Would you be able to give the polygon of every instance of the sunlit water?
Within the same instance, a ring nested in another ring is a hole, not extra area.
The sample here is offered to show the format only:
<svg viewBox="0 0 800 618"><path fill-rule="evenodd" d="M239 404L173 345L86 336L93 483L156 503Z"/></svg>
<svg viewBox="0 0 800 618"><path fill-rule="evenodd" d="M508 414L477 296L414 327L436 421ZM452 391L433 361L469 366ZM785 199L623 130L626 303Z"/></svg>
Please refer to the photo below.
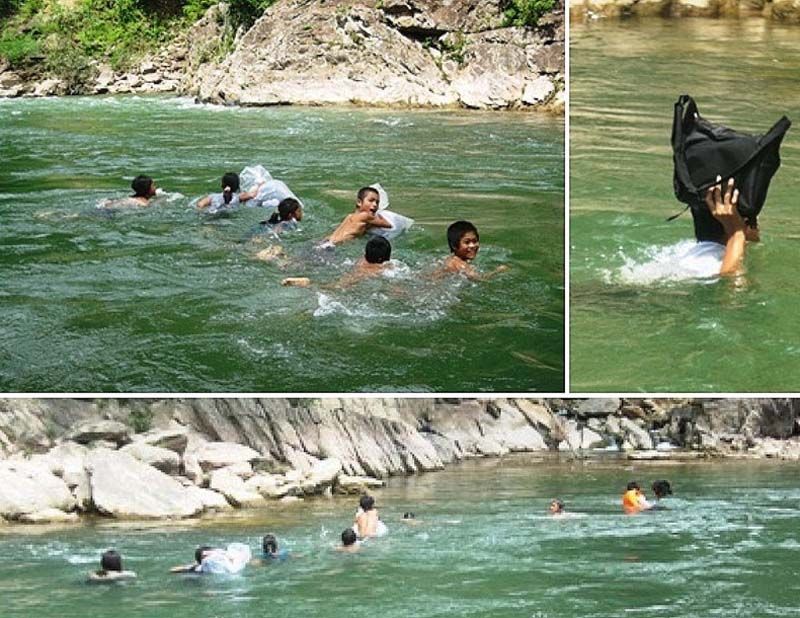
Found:
<svg viewBox="0 0 800 618"><path fill-rule="evenodd" d="M514 457L501 462L469 464L436 474L394 480L377 496L380 513L389 527L389 536L369 542L358 555L342 555L333 550L341 531L351 523L357 498L318 499L223 520L213 519L196 524L100 525L37 532L33 527L0 536L3 549L0 576L4 618L56 615L66 618L108 615L151 618L211 616L407 617L593 617L646 616L655 618L682 617L796 616L800 584L800 491L797 465L739 463L668 466L632 465L618 462L578 464L533 463L529 457ZM255 552L264 533L272 531L291 552L288 561L246 569L237 576L183 576L166 574L170 566L190 562L195 546L247 542ZM644 486L661 477L671 480L675 492L667 511L628 517L620 512L620 495L625 484L634 478ZM96 568L100 553L112 546L122 553L125 567L139 573L136 583L93 587L84 583L85 573ZM560 495L569 509L583 515L556 521L545 514L549 499ZM411 509L420 523L409 527L398 520Z"/></svg>
<svg viewBox="0 0 800 618"><path fill-rule="evenodd" d="M800 75L800 29L759 20L648 20L573 25L571 36L571 379L573 391L776 391L797 390L800 361L797 266L800 262L800 221L797 210L800 159L798 79ZM689 213L668 224L665 219L684 208L673 196L670 136L674 101L684 92L695 96L701 115L745 132L763 133L784 114L796 123L786 136L781 152L783 163L772 183L761 221L762 243L747 249L745 277L735 280L694 279L669 262L694 235Z"/></svg>
<svg viewBox="0 0 800 618"><path fill-rule="evenodd" d="M563 121L540 115L299 108L235 109L196 105L185 99L124 97L0 101L0 236L4 248L0 260L0 389L7 391L306 391L557 391L563 389ZM378 181L388 190L392 209L416 220L414 228L393 243L393 256L399 263L397 275L344 290L282 288L278 283L286 276L309 276L320 286L339 280L364 251L360 240L322 257L311 249L353 208L357 188ZM284 236L285 264L263 263L253 254L275 242L258 230L265 211L245 207L226 218L206 219L190 207L191 199L218 190L221 173L259 163L290 186L307 207L300 231ZM475 266L486 272L507 263L511 271L482 284L428 278L448 252L444 229L456 219L471 219L480 229L482 247ZM149 173L168 195L149 209L109 212L96 209L99 200L127 195L132 176Z"/></svg>

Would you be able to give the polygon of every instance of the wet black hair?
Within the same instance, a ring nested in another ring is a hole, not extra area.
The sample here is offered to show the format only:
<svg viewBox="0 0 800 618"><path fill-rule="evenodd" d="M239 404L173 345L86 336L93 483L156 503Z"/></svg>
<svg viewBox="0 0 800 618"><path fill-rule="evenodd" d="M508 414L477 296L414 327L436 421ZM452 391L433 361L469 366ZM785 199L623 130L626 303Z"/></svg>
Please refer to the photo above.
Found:
<svg viewBox="0 0 800 618"><path fill-rule="evenodd" d="M552 499L550 505L555 504L559 507L558 508L559 511L563 511L565 506L564 502L560 499Z"/></svg>
<svg viewBox="0 0 800 618"><path fill-rule="evenodd" d="M195 561L198 565L202 562L203 554L208 551L214 549L210 546L199 546L195 551Z"/></svg>
<svg viewBox="0 0 800 618"><path fill-rule="evenodd" d="M374 193L379 196L381 195L378 190L372 187L366 186L358 190L357 197L357 201L362 201L366 197L368 193Z"/></svg>
<svg viewBox="0 0 800 618"><path fill-rule="evenodd" d="M271 534L266 534L262 539L262 548L263 552L269 554L273 554L278 552L278 545L277 540L275 536Z"/></svg>
<svg viewBox="0 0 800 618"><path fill-rule="evenodd" d="M365 249L365 258L368 263L375 264L383 263L391 259L391 245L388 240L379 236L377 236L370 239L367 243Z"/></svg>
<svg viewBox="0 0 800 618"><path fill-rule="evenodd" d="M147 197L153 181L151 177L143 175L139 175L134 178L131 184L131 187L134 192L134 197Z"/></svg>
<svg viewBox="0 0 800 618"><path fill-rule="evenodd" d="M657 498L661 498L668 495L672 495L671 484L666 480L656 480L651 486L654 493Z"/></svg>
<svg viewBox="0 0 800 618"><path fill-rule="evenodd" d="M632 481L627 484L627 489L628 491L636 489L636 490L640 490L640 487L638 483L634 481Z"/></svg>
<svg viewBox="0 0 800 618"><path fill-rule="evenodd" d="M240 188L240 180L238 174L230 172L223 175L221 183L223 190L223 199L225 204L229 204L231 202L234 192L238 192ZM224 190L227 188L231 189L228 191Z"/></svg>
<svg viewBox="0 0 800 618"><path fill-rule="evenodd" d="M342 532L341 536L342 544L345 546L350 546L355 544L357 540L356 534L352 528L347 528Z"/></svg>
<svg viewBox="0 0 800 618"><path fill-rule="evenodd" d="M408 520L415 519L415 514L412 512L405 512L403 516L403 519Z"/></svg>
<svg viewBox="0 0 800 618"><path fill-rule="evenodd" d="M122 564L122 560L121 556L117 551L112 549L103 553L101 557L101 569L105 572L110 572L114 571L119 572L123 571Z"/></svg>
<svg viewBox="0 0 800 618"><path fill-rule="evenodd" d="M364 511L368 511L374 508L374 502L375 504L374 498L370 496L365 494L360 498L359 505Z"/></svg>
<svg viewBox="0 0 800 618"><path fill-rule="evenodd" d="M471 222L462 220L452 223L447 229L447 239L451 252L455 252L462 237L469 232L473 232L479 240L478 230Z"/></svg>
<svg viewBox="0 0 800 618"><path fill-rule="evenodd" d="M289 216L301 207L300 201L290 197L289 198L285 198L277 205L277 212L273 213L266 223L268 223L273 225L283 221L287 220Z"/></svg>

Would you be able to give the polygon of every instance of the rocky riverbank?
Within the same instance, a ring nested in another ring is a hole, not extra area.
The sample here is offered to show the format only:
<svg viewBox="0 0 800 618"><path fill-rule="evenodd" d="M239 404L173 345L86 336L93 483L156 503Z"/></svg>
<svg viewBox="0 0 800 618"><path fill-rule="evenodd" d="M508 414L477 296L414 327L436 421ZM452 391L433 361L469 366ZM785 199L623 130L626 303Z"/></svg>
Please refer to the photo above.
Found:
<svg viewBox="0 0 800 618"><path fill-rule="evenodd" d="M557 2L554 10L540 18L537 28L505 26L501 0L381 0L281 0L271 7L248 31L231 33L225 2L210 8L203 18L154 57L148 58L131 71L114 72L109 65L95 60L79 83L43 74L43 67L31 66L23 71L0 65L0 96L44 96L70 94L171 93L193 96L202 102L251 106L295 104L306 105L347 104L370 106L429 107L456 107L480 109L528 109L564 113L564 56L565 34L562 3Z"/></svg>
<svg viewBox="0 0 800 618"><path fill-rule="evenodd" d="M657 17L679 18L685 17L730 18L761 18L772 21L796 24L800 23L800 0L572 0L569 5L570 17L577 20L604 18Z"/></svg>
<svg viewBox="0 0 800 618"><path fill-rule="evenodd" d="M371 491L391 476L433 471L466 458L502 456L512 452L556 451L571 458L615 451L633 460L726 456L800 460L800 401L790 399L550 400L330 399L72 400L0 399L0 523L72 522L87 514L123 519L159 519L196 517L205 513L264 506L271 500L296 501L310 496Z"/></svg>

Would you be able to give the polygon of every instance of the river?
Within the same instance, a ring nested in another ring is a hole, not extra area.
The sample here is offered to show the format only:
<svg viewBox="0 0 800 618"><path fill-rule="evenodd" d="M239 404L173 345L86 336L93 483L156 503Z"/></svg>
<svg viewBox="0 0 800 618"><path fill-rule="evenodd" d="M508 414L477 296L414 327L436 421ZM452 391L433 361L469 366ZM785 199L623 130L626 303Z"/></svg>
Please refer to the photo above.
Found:
<svg viewBox="0 0 800 618"><path fill-rule="evenodd" d="M758 19L728 20L696 19L664 20L656 18L571 25L570 217L571 249L571 383L574 392L629 391L658 392L757 392L796 391L800 365L797 266L800 262L800 224L795 199L800 186L800 144L796 125L788 132L781 151L782 165L774 178L760 221L762 243L748 247L743 278L692 281L676 270L672 256L693 241L691 217L688 212L669 224L666 219L684 208L673 196L670 136L674 103L682 93L694 95L701 115L744 132L764 133L784 114L796 122L800 120L800 101L797 88L800 66L799 29Z"/></svg>
<svg viewBox="0 0 800 618"><path fill-rule="evenodd" d="M564 389L564 284L563 280L564 144L562 119L533 114L309 108L228 108L200 105L183 98L133 96L0 100L0 238L4 247L0 260L0 390L15 392L166 392L559 391ZM343 290L325 288L351 269L363 251L363 242L352 242L324 259L312 250L353 208L357 188L380 181L388 192L392 210L417 220L410 231L393 242L393 257L400 263L395 275ZM252 256L273 242L258 230L264 209L243 208L226 218L208 219L190 207L192 199L219 190L220 175L259 163L289 185L307 207L300 231L282 236L287 263L261 263ZM430 272L448 255L445 228L456 219L471 219L480 230L482 247L475 266L486 272L506 263L511 271L481 283L430 279ZM150 208L107 211L96 207L103 199L128 195L131 178L140 173L152 176L167 195ZM310 289L282 288L281 279L309 275L318 285Z"/></svg>

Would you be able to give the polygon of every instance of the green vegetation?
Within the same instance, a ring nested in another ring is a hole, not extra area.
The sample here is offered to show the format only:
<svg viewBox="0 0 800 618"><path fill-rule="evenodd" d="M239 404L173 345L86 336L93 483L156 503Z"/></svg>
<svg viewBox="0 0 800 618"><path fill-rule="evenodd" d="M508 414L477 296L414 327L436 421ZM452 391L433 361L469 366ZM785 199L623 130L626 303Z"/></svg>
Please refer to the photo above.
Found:
<svg viewBox="0 0 800 618"><path fill-rule="evenodd" d="M142 433L147 431L151 428L154 414L150 408L145 404L133 406L129 415L130 423L136 433Z"/></svg>
<svg viewBox="0 0 800 618"><path fill-rule="evenodd" d="M42 64L50 74L63 78L68 84L80 84L94 69L95 61L107 63L119 71L134 65L145 55L154 52L201 17L217 0L71 0L0 0L0 57L16 68ZM275 0L229 0L229 13L225 24L230 33L230 45L237 28L250 26Z"/></svg>
<svg viewBox="0 0 800 618"><path fill-rule="evenodd" d="M555 0L507 0L505 7L504 5L505 26L522 26L535 27L541 17L552 10L556 4Z"/></svg>

